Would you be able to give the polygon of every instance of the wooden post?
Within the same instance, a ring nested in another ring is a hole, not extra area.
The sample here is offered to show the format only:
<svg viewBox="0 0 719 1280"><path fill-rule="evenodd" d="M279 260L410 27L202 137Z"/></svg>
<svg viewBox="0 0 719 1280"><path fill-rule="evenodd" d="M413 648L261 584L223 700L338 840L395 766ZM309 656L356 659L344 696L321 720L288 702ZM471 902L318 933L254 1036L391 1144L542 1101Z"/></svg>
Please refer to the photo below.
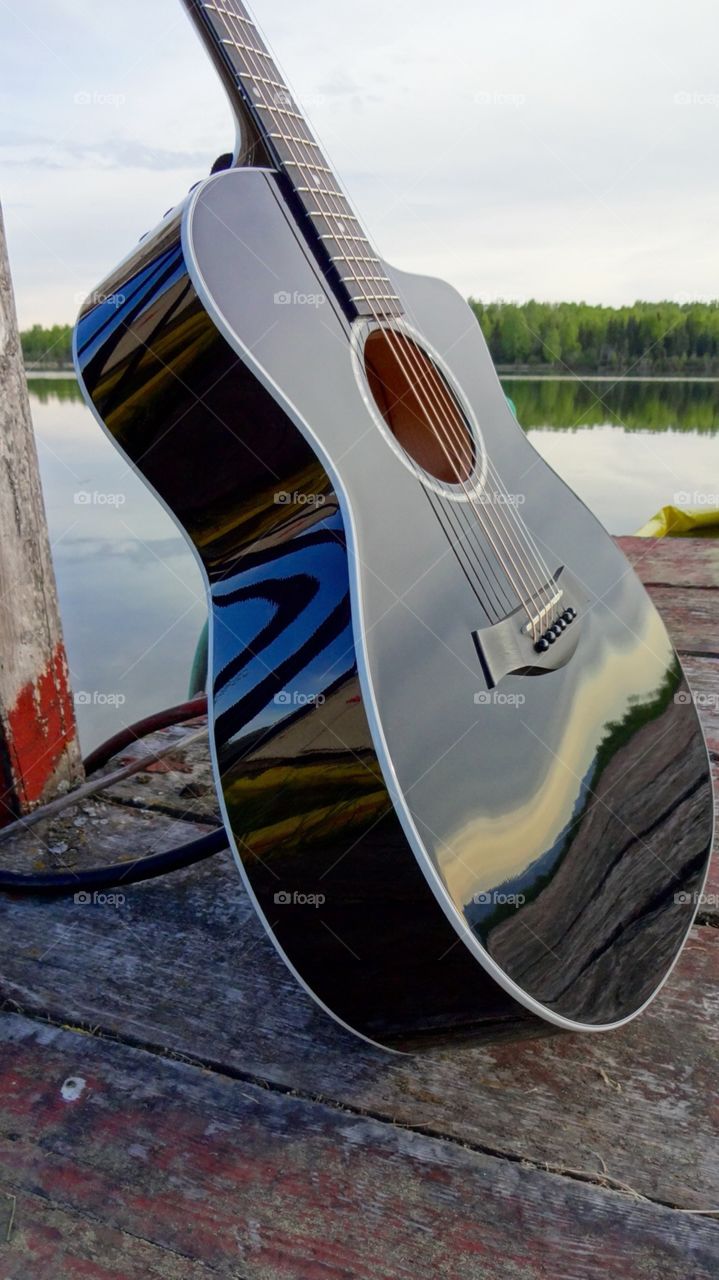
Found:
<svg viewBox="0 0 719 1280"><path fill-rule="evenodd" d="M83 774L43 502L2 219L0 209L0 827L81 779Z"/></svg>

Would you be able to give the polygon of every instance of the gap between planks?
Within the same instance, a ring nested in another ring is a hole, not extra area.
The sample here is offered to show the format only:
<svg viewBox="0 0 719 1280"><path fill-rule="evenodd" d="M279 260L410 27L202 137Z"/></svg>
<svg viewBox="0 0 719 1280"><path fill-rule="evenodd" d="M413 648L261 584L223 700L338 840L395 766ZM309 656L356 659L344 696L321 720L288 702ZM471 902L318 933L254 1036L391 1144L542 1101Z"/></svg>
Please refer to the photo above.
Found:
<svg viewBox="0 0 719 1280"><path fill-rule="evenodd" d="M45 1025L66 1033L86 1036L96 1041L118 1045L163 1061L175 1062L228 1081L250 1085L281 1097L297 1099L308 1104L325 1107L337 1113L371 1121L424 1138L445 1142L460 1149L582 1184L624 1195L631 1200L671 1210L687 1216L719 1218L719 1206L703 1209L687 1208L660 1197L650 1196L636 1190L626 1182L600 1170L583 1170L534 1159L474 1141L459 1138L431 1125L410 1124L396 1120L392 1115L375 1109L348 1105L327 1095L314 1093L233 1068L226 1063L165 1048L126 1033L111 1033L99 1026L79 1022L67 1023L37 1009L23 1006L7 997L0 1006L0 1014L9 1011L31 1023Z"/></svg>

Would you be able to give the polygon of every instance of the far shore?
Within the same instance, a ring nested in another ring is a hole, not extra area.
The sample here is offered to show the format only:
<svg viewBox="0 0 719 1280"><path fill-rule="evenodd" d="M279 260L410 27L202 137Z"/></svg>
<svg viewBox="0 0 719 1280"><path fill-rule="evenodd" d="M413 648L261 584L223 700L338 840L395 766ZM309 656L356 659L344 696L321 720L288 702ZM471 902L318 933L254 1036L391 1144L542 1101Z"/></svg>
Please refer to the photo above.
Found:
<svg viewBox="0 0 719 1280"><path fill-rule="evenodd" d="M499 366L495 368L501 380L509 378L520 381L530 381L545 380L549 381L617 383L621 382L642 383L646 382L707 383L719 382L719 375L658 373L632 374L597 372L562 372L544 369L530 369L525 366ZM75 374L73 365L35 367L26 365L25 370L27 378L73 378Z"/></svg>

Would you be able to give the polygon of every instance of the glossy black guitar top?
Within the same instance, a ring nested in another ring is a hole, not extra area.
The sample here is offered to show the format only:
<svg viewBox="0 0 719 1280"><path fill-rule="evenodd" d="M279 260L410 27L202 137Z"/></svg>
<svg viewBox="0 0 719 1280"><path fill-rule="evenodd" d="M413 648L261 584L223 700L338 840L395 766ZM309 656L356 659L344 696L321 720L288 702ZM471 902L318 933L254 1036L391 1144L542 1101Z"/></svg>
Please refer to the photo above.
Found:
<svg viewBox="0 0 719 1280"><path fill-rule="evenodd" d="M272 939L302 984L327 1011L353 1031L388 1048L408 1049L450 1040L613 1028L639 1014L666 980L690 929L706 876L713 831L711 776L696 709L664 625L636 576L602 526L530 446L508 407L476 318L448 284L395 271L373 250L243 4L224 5L187 4L235 106L239 137L232 165L199 185L90 297L76 326L76 368L88 402L110 437L184 530L208 582L211 625L210 724L217 784L240 872Z"/></svg>

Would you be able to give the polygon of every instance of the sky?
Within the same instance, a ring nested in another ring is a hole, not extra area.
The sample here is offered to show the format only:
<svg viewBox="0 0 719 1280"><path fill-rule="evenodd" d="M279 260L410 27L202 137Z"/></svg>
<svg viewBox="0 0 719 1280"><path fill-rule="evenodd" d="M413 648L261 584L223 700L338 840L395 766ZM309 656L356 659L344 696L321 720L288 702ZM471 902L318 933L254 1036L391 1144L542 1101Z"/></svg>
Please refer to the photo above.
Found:
<svg viewBox="0 0 719 1280"><path fill-rule="evenodd" d="M717 138L719 127L719 4L710 0L434 0L364 0L360 6L341 0L255 0L254 13L381 254L398 267L447 278L466 295L487 299L581 300L616 305L637 299L719 297ZM83 298L233 142L232 117L223 91L180 1L171 0L0 0L0 190L21 327L72 321Z"/></svg>

